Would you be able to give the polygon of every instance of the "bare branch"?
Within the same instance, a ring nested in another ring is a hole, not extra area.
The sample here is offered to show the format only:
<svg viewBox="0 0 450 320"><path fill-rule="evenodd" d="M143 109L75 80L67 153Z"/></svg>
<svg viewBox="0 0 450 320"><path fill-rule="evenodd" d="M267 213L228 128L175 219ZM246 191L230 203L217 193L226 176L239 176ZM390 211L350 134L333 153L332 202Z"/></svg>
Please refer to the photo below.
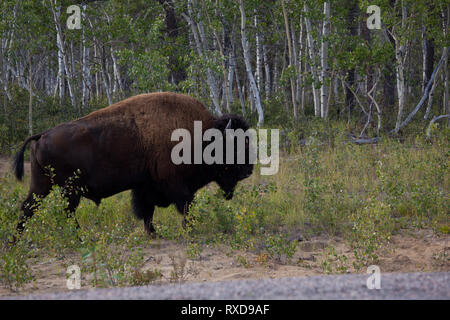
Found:
<svg viewBox="0 0 450 320"><path fill-rule="evenodd" d="M425 92L422 98L419 102L416 107L400 125L396 128L390 131L390 134L396 134L402 128L407 124L408 124L421 107L425 101L428 97L432 84L437 73L439 69L443 63L445 56L446 58L446 53L449 47L445 47L444 49L444 53L441 58L438 64L434 70L430 78L426 87Z"/></svg>
<svg viewBox="0 0 450 320"><path fill-rule="evenodd" d="M426 135L427 139L430 139L431 135L431 129L433 124L437 121L444 118L450 118L450 114L446 114L446 115L435 116L430 122L428 126L426 131Z"/></svg>

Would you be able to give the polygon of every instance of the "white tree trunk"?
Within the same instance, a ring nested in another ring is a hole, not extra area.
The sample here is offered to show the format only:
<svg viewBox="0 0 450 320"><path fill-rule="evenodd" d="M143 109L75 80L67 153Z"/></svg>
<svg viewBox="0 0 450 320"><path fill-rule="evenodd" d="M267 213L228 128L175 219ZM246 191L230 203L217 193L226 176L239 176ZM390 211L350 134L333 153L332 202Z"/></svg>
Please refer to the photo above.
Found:
<svg viewBox="0 0 450 320"><path fill-rule="evenodd" d="M396 125L396 129L400 125L402 118L404 110L405 102L405 85L404 70L404 66L402 62L401 63L403 57L399 50L396 50L396 57L397 61L396 72L397 92L398 96L398 111Z"/></svg>
<svg viewBox="0 0 450 320"><path fill-rule="evenodd" d="M264 43L263 48L264 70L265 70L265 82L264 80L265 88L265 99L269 99L270 98L271 80L270 71L270 67L268 59L268 56L267 47Z"/></svg>
<svg viewBox="0 0 450 320"><path fill-rule="evenodd" d="M116 92L118 87L119 92L122 92L123 90L122 80L121 78L119 69L117 63L117 59L116 59L113 47L111 45L110 50L110 52L113 65L114 83L114 88L113 92Z"/></svg>
<svg viewBox="0 0 450 320"><path fill-rule="evenodd" d="M298 78L297 74L299 69L298 48L298 46L297 37L295 33L295 29L293 24L293 20L291 20L290 22L290 26L292 45L293 59L292 63L296 74L293 79L294 83L295 93L295 100L297 108L298 108L299 98Z"/></svg>
<svg viewBox="0 0 450 320"><path fill-rule="evenodd" d="M422 94L423 94L425 89L426 83L426 68L427 62L426 64L427 58L426 53L427 55L426 44L427 46L426 37L426 28L424 24L422 27L422 57L423 61L422 80Z"/></svg>
<svg viewBox="0 0 450 320"><path fill-rule="evenodd" d="M83 71L82 84L82 108L84 109L88 106L91 85L90 64L90 49L86 42L86 37L84 29L83 30L82 38L83 36L82 45L82 67ZM82 7L83 21L85 18L86 4L85 3Z"/></svg>
<svg viewBox="0 0 450 320"><path fill-rule="evenodd" d="M310 66L313 79L312 92L313 92L314 108L315 116L320 116L321 110L320 111L319 95L318 91L315 86L318 80L318 78L315 60L315 55L316 49L314 40L312 36L312 28L310 20L307 16L309 9L305 3L304 10L306 14L305 21L307 39L309 55L311 63Z"/></svg>
<svg viewBox="0 0 450 320"><path fill-rule="evenodd" d="M328 56L328 40L325 38L328 37L330 30L330 2L324 2L324 17L322 33L321 56L321 71L320 76L321 88L320 93L321 117L326 119L328 115L328 103L329 87L327 83L326 85L327 80L326 78L329 72L329 68L327 60Z"/></svg>
<svg viewBox="0 0 450 320"><path fill-rule="evenodd" d="M229 53L228 60L229 67L228 74L228 80L227 78L228 84L228 91L227 93L230 106L233 102L233 82L235 69L235 65L233 63L233 49L231 49Z"/></svg>
<svg viewBox="0 0 450 320"><path fill-rule="evenodd" d="M448 86L449 70L448 62L449 56L448 49L445 50L444 71L444 75L443 73L444 81L443 104L443 112L448 115L450 115L449 94L449 84ZM447 19L445 22L445 14L444 9L442 10L443 24L443 31L444 35L448 38L448 29L450 22L450 5L447 5ZM450 118L448 118L448 123L450 126Z"/></svg>
<svg viewBox="0 0 450 320"><path fill-rule="evenodd" d="M448 56L448 51L447 49L444 65L444 94L443 101L444 111L446 114L450 114L449 94L449 88L448 81L449 83L448 77L449 79L448 73L449 75Z"/></svg>
<svg viewBox="0 0 450 320"><path fill-rule="evenodd" d="M113 87L112 92L115 93L118 91L121 92L123 91L122 81L117 63L117 59L116 59L113 47L112 48L112 44L110 47L110 54L113 66L113 73L114 81L109 81L111 82L109 83L113 82ZM111 22L111 19L105 10L105 15L107 19L108 22Z"/></svg>
<svg viewBox="0 0 450 320"><path fill-rule="evenodd" d="M289 28L289 24L288 17L285 5L285 1L281 0L283 14L284 20L286 37L288 46L289 60L289 65L290 69L293 68L294 58L293 48L291 36ZM295 94L296 94L295 85L295 79L292 77L290 77L291 95L291 100L293 107L293 111L294 119L297 120L298 118L298 113Z"/></svg>
<svg viewBox="0 0 450 320"><path fill-rule="evenodd" d="M5 98L4 102L5 114L5 119L7 119L7 113L8 115L6 97L9 101L10 100L12 99L8 88L8 79L7 75L8 71L8 60L7 54L8 40L6 39L2 39L1 44L1 67L2 67L1 71L1 75L2 87L4 92Z"/></svg>
<svg viewBox="0 0 450 320"><path fill-rule="evenodd" d="M61 103L64 98L65 90L65 74L64 72L65 68L62 50L61 48L62 44L58 31L57 33L57 38L58 58L58 72L59 96Z"/></svg>
<svg viewBox="0 0 450 320"><path fill-rule="evenodd" d="M262 90L262 60L261 37L260 33L258 31L258 22L256 13L256 9L255 11L254 22L254 26L257 31L256 32L255 41L256 39L256 68L255 73L256 81L259 92L263 91Z"/></svg>
<svg viewBox="0 0 450 320"><path fill-rule="evenodd" d="M222 57L221 61L222 67L223 76L222 87L222 99L226 107L226 109L230 114L231 112L231 104L229 94L229 82L228 80L229 74L227 74L227 70L225 62L226 56L225 57L225 52L222 45L222 42L217 33L215 29L213 32L215 37L217 46ZM202 41L206 41L204 34L203 29L201 29Z"/></svg>
<svg viewBox="0 0 450 320"><path fill-rule="evenodd" d="M398 132L401 122L402 124L402 119L404 111L406 95L406 86L404 72L404 58L406 54L406 47L404 43L399 40L397 34L397 38L395 40L396 48L395 53L397 65L396 66L396 80L397 84L398 104L399 104L397 118L396 122L395 131ZM402 28L404 28L406 24L407 13L406 12L406 7L402 5Z"/></svg>
<svg viewBox="0 0 450 320"><path fill-rule="evenodd" d="M33 100L32 83L32 67L31 52L28 53L29 73L29 99L29 106L28 119L29 131L29 135L32 136L33 134L33 123L32 118L33 120L32 113L33 110L32 105Z"/></svg>
<svg viewBox="0 0 450 320"><path fill-rule="evenodd" d="M214 105L215 113L220 116L222 114L220 106L218 89L217 88L216 81L211 69L210 70L208 56L205 49L206 45L206 37L203 30L201 23L196 24L192 18L192 6L191 1L188 1L188 15L185 14L181 14L190 26L195 42L197 54L206 61L207 66L206 70L207 76L207 82L210 90L210 97Z"/></svg>
<svg viewBox="0 0 450 320"><path fill-rule="evenodd" d="M53 6L51 6L53 14L57 36L58 55L61 63L60 67L64 67L64 71L67 76L67 85L69 90L69 94L71 101L73 107L76 107L75 97L73 91L71 82L72 78L72 74L70 69L67 63L67 58L62 33L61 23L60 18L61 12L61 8L60 6L56 7L56 0ZM62 84L65 79L62 75L60 69L60 80ZM60 91L61 89L61 83L60 85ZM55 10L54 6L57 8ZM60 96L61 98L61 91Z"/></svg>
<svg viewBox="0 0 450 320"><path fill-rule="evenodd" d="M101 92L100 86L99 73L97 70L95 73L95 89L96 97L97 101L100 95L100 90ZM94 61L98 61L97 47L94 43L93 49L94 47Z"/></svg>
<svg viewBox="0 0 450 320"><path fill-rule="evenodd" d="M438 78L437 75L433 82L428 98L426 111L424 115L424 119L428 119L430 114L433 101L434 93L436 86L438 82Z"/></svg>
<svg viewBox="0 0 450 320"><path fill-rule="evenodd" d="M258 114L258 124L259 126L263 125L264 121L264 115L260 99L260 94L253 75L250 61L249 44L246 35L246 18L244 9L243 0L240 0L239 4L241 15L241 38L246 69L250 84L253 95L255 106L257 110Z"/></svg>
<svg viewBox="0 0 450 320"><path fill-rule="evenodd" d="M298 40L299 46L299 53L297 59L297 71L298 75L297 80L297 94L299 98L301 106L301 112L304 113L304 101L305 89L303 85L302 73L303 71L302 63L304 51L303 36L303 19L301 16L300 21L300 27L299 42Z"/></svg>

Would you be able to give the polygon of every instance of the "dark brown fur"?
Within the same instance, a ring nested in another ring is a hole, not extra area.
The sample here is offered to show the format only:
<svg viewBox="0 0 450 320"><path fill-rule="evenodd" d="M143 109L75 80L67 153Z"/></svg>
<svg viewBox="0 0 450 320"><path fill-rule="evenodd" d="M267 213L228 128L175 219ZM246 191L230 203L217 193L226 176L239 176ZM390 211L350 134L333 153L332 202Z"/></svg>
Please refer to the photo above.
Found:
<svg viewBox="0 0 450 320"><path fill-rule="evenodd" d="M28 138L19 152L15 156L14 166L16 177L20 180L23 174L23 154L27 144L31 141L35 140L31 147L31 181L29 194L22 207L24 213L18 225L19 232L23 231L23 224L27 218L32 217L35 204L33 194L44 198L49 192L53 183L62 186L69 201L69 211L74 213L82 196L99 203L102 199L131 188L133 209L137 217L144 220L145 229L149 232L154 232L152 220L155 205L165 207L173 203L181 213L186 214L188 206L197 190L212 181L216 181L226 193L227 200L231 198L236 183L251 174L254 165L174 165L171 160L171 150L178 142L171 142L171 135L174 130L180 128L188 129L193 137L194 120L202 121L203 131L213 127L223 130L231 119L233 129L241 128L245 130L249 127L242 118L232 115L216 118L197 100L186 95L171 93L153 93L139 95L122 101L71 122L61 124L41 134ZM68 187L67 181L78 169L81 173L74 186ZM55 176L51 179L48 168L53 168ZM76 192L68 191L76 186Z"/></svg>

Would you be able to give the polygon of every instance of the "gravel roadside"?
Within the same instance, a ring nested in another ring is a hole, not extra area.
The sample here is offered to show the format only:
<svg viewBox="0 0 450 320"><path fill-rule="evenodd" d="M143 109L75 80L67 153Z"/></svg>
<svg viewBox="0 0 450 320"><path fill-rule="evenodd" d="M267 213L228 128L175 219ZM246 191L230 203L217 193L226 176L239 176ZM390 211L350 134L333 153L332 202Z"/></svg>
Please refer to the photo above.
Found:
<svg viewBox="0 0 450 320"><path fill-rule="evenodd" d="M433 299L450 300L450 272L442 272L440 273L401 273L381 274L381 289L367 289L367 280L370 275L337 275L291 278L229 281L145 286L139 287L83 290L72 291L67 293L58 293L10 297L5 299L73 299L77 300L112 299L173 299L182 300L187 299L198 300L221 299L238 300L253 299L257 300L290 299L421 299Z"/></svg>

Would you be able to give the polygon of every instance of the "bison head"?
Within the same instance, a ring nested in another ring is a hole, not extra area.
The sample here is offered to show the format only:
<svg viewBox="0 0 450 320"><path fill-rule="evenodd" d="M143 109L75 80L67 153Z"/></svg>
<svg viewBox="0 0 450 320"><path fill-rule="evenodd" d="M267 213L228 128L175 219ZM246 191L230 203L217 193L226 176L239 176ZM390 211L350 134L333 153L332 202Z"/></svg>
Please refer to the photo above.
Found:
<svg viewBox="0 0 450 320"><path fill-rule="evenodd" d="M253 163L250 156L254 149L252 140L248 134L249 125L247 123L242 117L235 115L224 115L215 121L214 127L222 131L224 135L224 140L232 141L233 147L231 150L226 142L223 144L224 154L223 164L217 165L217 176L215 180L218 184L225 194L225 199L229 200L233 197L234 189L238 182L250 176L253 170ZM234 160L232 164L227 164L226 158L227 156L227 147L229 152L232 152L232 156ZM246 160L242 164L242 159Z"/></svg>

